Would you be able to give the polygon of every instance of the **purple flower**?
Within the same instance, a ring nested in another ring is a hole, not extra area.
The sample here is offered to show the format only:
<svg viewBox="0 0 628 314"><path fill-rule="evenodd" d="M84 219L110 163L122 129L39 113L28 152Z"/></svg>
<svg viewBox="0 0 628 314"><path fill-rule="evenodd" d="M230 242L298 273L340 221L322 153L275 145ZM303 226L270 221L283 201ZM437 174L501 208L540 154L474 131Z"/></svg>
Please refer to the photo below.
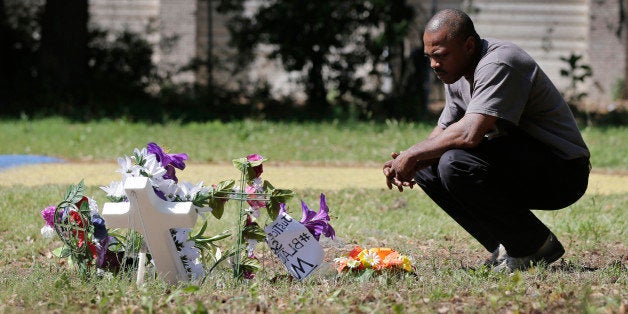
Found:
<svg viewBox="0 0 628 314"><path fill-rule="evenodd" d="M102 240L101 239L97 248L97 253L96 264L98 267L103 268L103 267L107 261L107 256L108 248L113 238L114 237L105 236Z"/></svg>
<svg viewBox="0 0 628 314"><path fill-rule="evenodd" d="M246 157L249 162L259 161L264 159L263 156L262 156L258 154L251 154ZM259 177L263 172L263 165L261 164L258 165L253 167L253 169L255 173L255 178Z"/></svg>
<svg viewBox="0 0 628 314"><path fill-rule="evenodd" d="M98 214L96 213L91 216L92 223L94 227L94 231L93 236L96 240L101 241L105 240L108 236L108 232L106 227L105 224L105 220Z"/></svg>
<svg viewBox="0 0 628 314"><path fill-rule="evenodd" d="M178 154L169 154L164 151L163 148L155 143L151 142L147 144L147 149L148 153L155 154L156 158L166 170L166 174L162 177L165 179L171 179L178 183L178 180L175 174L175 168L182 170L186 167L184 161L188 159L188 155L184 153Z"/></svg>
<svg viewBox="0 0 628 314"><path fill-rule="evenodd" d="M54 206L49 206L40 212L47 225L51 227L54 227L54 218L56 207Z"/></svg>
<svg viewBox="0 0 628 314"><path fill-rule="evenodd" d="M302 201L302 218L300 222L304 225L313 236L318 240L320 239L320 235L322 234L327 237L335 238L335 232L333 228L329 223L330 218L328 213L329 209L326 203L325 195L321 193L320 198L320 204L319 211L315 212L309 209L306 203ZM284 210L286 208L280 206Z"/></svg>

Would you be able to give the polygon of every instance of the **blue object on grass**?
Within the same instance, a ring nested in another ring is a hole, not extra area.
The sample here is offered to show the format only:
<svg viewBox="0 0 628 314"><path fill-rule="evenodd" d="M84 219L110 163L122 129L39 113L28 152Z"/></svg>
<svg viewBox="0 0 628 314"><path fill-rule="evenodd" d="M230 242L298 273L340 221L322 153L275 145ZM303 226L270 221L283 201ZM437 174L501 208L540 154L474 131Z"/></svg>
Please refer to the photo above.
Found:
<svg viewBox="0 0 628 314"><path fill-rule="evenodd" d="M0 155L0 171L13 167L33 164L48 163L57 163L66 162L62 159L53 157L37 155Z"/></svg>

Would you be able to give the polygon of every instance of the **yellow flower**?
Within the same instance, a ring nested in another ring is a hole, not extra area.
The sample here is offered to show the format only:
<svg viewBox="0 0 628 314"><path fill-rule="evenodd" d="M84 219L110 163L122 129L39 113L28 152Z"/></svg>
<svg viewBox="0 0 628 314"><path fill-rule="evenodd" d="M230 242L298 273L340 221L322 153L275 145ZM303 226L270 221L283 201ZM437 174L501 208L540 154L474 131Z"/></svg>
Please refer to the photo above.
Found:
<svg viewBox="0 0 628 314"><path fill-rule="evenodd" d="M408 256L407 256L404 255L400 256L401 261L400 268L401 268L406 271L410 272L412 269L412 263Z"/></svg>

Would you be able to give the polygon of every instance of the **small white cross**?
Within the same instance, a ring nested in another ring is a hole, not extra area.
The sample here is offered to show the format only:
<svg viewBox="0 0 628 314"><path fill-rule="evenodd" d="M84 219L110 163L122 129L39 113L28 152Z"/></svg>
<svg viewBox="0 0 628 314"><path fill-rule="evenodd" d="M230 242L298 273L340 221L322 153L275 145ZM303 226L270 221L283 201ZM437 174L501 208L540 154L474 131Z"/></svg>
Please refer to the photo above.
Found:
<svg viewBox="0 0 628 314"><path fill-rule="evenodd" d="M172 284L182 281L188 281L189 277L181 260L170 232L170 228L193 228L196 222L197 214L191 202L168 202L161 199L156 195L147 177L129 177L124 183L125 192L129 200L129 203L106 203L103 208L102 216L105 220L107 227L133 229L142 234L154 261L158 274L166 281ZM142 274L140 269L138 273L138 280Z"/></svg>

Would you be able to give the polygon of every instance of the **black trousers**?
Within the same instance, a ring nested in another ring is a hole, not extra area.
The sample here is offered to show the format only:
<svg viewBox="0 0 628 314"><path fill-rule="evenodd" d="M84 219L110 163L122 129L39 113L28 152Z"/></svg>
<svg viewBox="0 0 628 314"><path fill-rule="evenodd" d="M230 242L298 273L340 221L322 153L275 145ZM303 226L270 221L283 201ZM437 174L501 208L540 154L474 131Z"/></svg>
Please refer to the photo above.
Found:
<svg viewBox="0 0 628 314"><path fill-rule="evenodd" d="M414 179L428 196L490 252L494 251L501 242L511 257L520 257L530 255L539 249L550 234L549 229L532 213L531 209L556 210L569 206L579 199L587 189L590 166L588 158L581 158L573 160L564 160L554 154L542 143L520 132L484 141L473 149L453 149L442 155L438 163L417 172Z"/></svg>

